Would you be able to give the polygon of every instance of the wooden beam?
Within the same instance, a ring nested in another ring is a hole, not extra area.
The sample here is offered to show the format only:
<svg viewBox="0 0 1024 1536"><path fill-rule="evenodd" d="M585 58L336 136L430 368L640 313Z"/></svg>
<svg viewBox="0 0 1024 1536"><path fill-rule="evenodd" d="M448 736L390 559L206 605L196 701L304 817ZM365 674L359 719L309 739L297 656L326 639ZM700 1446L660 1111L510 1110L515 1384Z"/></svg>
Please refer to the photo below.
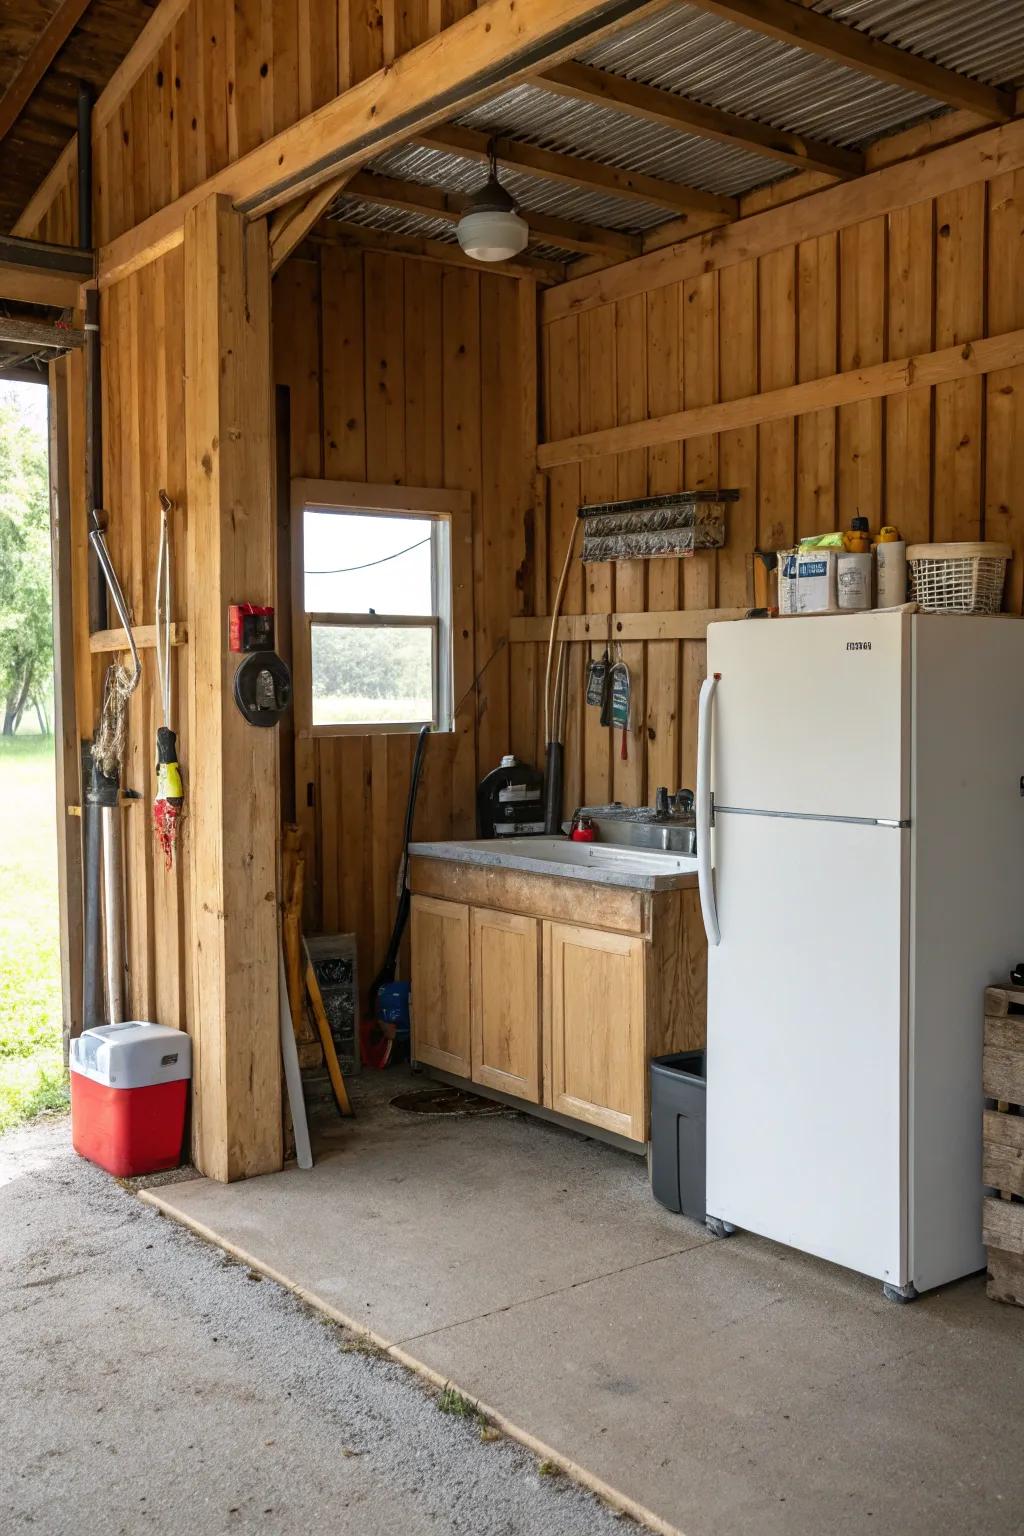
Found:
<svg viewBox="0 0 1024 1536"><path fill-rule="evenodd" d="M543 470L605 456L723 432L744 429L767 422L936 385L958 378L975 377L1024 363L1024 329L942 349L916 357L894 360L728 401L699 407L538 445L538 467Z"/></svg>
<svg viewBox="0 0 1024 1536"><path fill-rule="evenodd" d="M440 188L368 173L356 173L348 188L350 193L364 202L441 219L453 224L459 222L465 203L464 197L446 192ZM602 254L619 261L640 254L640 239L622 232L534 213L521 207L519 211L529 226L532 240L560 245L563 249L588 254Z"/></svg>
<svg viewBox="0 0 1024 1536"><path fill-rule="evenodd" d="M86 282L95 276L95 256L93 251L77 247L41 241L0 233L0 261L44 273L74 278L80 283Z"/></svg>
<svg viewBox="0 0 1024 1536"><path fill-rule="evenodd" d="M486 133L455 125L446 125L415 136L417 141L429 148L440 150L484 163L488 160L492 142L498 166L576 187L664 208L676 214L710 214L718 223L735 218L739 202L734 198L554 152L505 137L490 138Z"/></svg>
<svg viewBox="0 0 1024 1536"><path fill-rule="evenodd" d="M92 632L89 637L89 648L92 653L126 652L130 649L123 629L119 627ZM138 650L155 648L157 631L155 625L134 625L132 633ZM172 646L179 646L188 642L187 625L181 621L171 625L170 642Z"/></svg>
<svg viewBox="0 0 1024 1536"><path fill-rule="evenodd" d="M75 309L79 304L80 278L42 272L37 269L23 267L0 260L0 300L49 306L60 309Z"/></svg>
<svg viewBox="0 0 1024 1536"><path fill-rule="evenodd" d="M271 273L275 274L287 258L314 227L336 197L345 187L354 173L346 172L317 188L293 205L289 205L279 210L271 220L269 235L270 245Z"/></svg>
<svg viewBox="0 0 1024 1536"><path fill-rule="evenodd" d="M1024 120L1019 120L789 203L645 255L627 263L569 281L543 294L541 319L545 322L629 297L759 257L966 186L1024 168Z"/></svg>
<svg viewBox="0 0 1024 1536"><path fill-rule="evenodd" d="M247 214L268 213L348 169L356 169L387 149L415 137L509 85L556 64L611 31L663 8L667 0L484 0L474 11L256 148L108 244L100 253L100 285L105 288L180 244L186 212L214 193L226 195Z"/></svg>
<svg viewBox="0 0 1024 1536"><path fill-rule="evenodd" d="M276 846L279 829L277 732L248 725L232 699L236 661L225 647L226 605L239 597L272 605L275 599L276 531L272 502L273 470L269 247L265 220L248 226L224 198L209 198L190 212L185 229L185 418L188 504L187 553L191 671L197 685L189 690L189 881L195 1058L193 1081L193 1157L203 1174L223 1181L276 1170L282 1164Z"/></svg>
<svg viewBox="0 0 1024 1536"><path fill-rule="evenodd" d="M556 639L570 643L598 644L615 640L634 642L661 640L704 640L709 623L743 618L749 610L745 608L710 608L685 610L595 613L563 615L557 620ZM548 643L551 626L551 616L513 616L509 622L509 643Z"/></svg>
<svg viewBox="0 0 1024 1536"><path fill-rule="evenodd" d="M792 0L691 0L697 8L779 41L948 105L975 111L994 121L1006 121L1014 114L1014 92L985 85L810 9Z"/></svg>
<svg viewBox="0 0 1024 1536"><path fill-rule="evenodd" d="M544 73L535 84L553 94L618 111L624 115L723 143L800 168L825 171L845 180L864 172L863 154L771 127L752 119L710 107L669 91L655 88L572 60Z"/></svg>
<svg viewBox="0 0 1024 1536"><path fill-rule="evenodd" d="M42 350L68 351L84 345L85 332L69 326L63 328L50 322L0 316L0 342L16 344Z"/></svg>
<svg viewBox="0 0 1024 1536"><path fill-rule="evenodd" d="M400 234L385 230L376 230L337 219L322 220L312 239L318 242L358 245L365 248L395 253L449 265L465 267L478 273L491 273L554 283L564 280L565 268L562 264L540 258L523 255L511 261L483 263L465 254L458 245L417 235Z"/></svg>
<svg viewBox="0 0 1024 1536"><path fill-rule="evenodd" d="M94 137L111 120L135 84L173 30L177 22L194 0L160 0L133 46L110 78L92 110L92 128ZM13 234L21 236L33 234L68 175L76 153L77 135L73 133L57 160L24 209L13 227Z"/></svg>
<svg viewBox="0 0 1024 1536"><path fill-rule="evenodd" d="M61 0L60 4L36 39L34 44L0 101L0 142L6 137L89 5L90 0Z"/></svg>

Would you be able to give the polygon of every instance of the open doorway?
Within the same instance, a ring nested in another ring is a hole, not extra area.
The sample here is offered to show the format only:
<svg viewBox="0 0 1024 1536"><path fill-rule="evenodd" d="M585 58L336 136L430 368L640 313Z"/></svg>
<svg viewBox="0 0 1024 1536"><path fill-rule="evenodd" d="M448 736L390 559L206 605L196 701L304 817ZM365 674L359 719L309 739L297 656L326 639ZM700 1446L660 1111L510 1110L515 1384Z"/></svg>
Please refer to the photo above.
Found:
<svg viewBox="0 0 1024 1536"><path fill-rule="evenodd" d="M61 1034L62 1024L59 952L53 715L52 594L48 449L48 398L44 374L40 383L0 382L0 792L0 881L6 897L0 905L0 1132L42 1110L63 1106L66 1096Z"/></svg>

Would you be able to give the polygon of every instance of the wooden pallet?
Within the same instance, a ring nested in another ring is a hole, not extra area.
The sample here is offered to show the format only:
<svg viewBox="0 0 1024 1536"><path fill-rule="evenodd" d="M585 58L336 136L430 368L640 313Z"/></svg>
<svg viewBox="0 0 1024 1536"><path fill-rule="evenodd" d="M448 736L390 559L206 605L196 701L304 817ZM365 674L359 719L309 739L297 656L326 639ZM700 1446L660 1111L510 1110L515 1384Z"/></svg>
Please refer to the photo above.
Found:
<svg viewBox="0 0 1024 1536"><path fill-rule="evenodd" d="M988 1296L1024 1307L1024 988L1010 986L986 988L983 1060L983 1083L986 1097L995 1101L995 1108L985 1109L983 1127L983 1184L999 1191L998 1197L985 1198L983 1210L983 1238L988 1250Z"/></svg>

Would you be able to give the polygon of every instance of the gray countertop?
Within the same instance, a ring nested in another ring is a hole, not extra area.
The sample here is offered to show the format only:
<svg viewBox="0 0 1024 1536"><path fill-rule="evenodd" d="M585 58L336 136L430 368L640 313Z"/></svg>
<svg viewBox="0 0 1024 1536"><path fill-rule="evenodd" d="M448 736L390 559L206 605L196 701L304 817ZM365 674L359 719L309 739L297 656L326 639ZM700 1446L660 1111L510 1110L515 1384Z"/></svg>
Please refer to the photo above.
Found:
<svg viewBox="0 0 1024 1536"><path fill-rule="evenodd" d="M660 891L696 886L696 860L689 856L612 847L605 844L578 844L561 837L527 837L504 840L463 840L411 843L409 855L480 867L515 870L607 886L623 887L643 891Z"/></svg>

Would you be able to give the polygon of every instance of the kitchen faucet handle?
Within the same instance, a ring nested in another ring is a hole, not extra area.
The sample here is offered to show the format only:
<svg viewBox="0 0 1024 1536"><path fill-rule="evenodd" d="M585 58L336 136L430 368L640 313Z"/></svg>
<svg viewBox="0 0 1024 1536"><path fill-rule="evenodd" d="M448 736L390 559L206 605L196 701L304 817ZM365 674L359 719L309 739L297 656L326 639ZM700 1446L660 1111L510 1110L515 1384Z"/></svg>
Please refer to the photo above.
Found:
<svg viewBox="0 0 1024 1536"><path fill-rule="evenodd" d="M695 800L694 791L687 788L680 788L674 796L674 808L677 814L691 814L694 808Z"/></svg>
<svg viewBox="0 0 1024 1536"><path fill-rule="evenodd" d="M669 793L666 786L659 786L656 791L655 806L656 815L660 817L668 816L670 807L669 797Z"/></svg>

